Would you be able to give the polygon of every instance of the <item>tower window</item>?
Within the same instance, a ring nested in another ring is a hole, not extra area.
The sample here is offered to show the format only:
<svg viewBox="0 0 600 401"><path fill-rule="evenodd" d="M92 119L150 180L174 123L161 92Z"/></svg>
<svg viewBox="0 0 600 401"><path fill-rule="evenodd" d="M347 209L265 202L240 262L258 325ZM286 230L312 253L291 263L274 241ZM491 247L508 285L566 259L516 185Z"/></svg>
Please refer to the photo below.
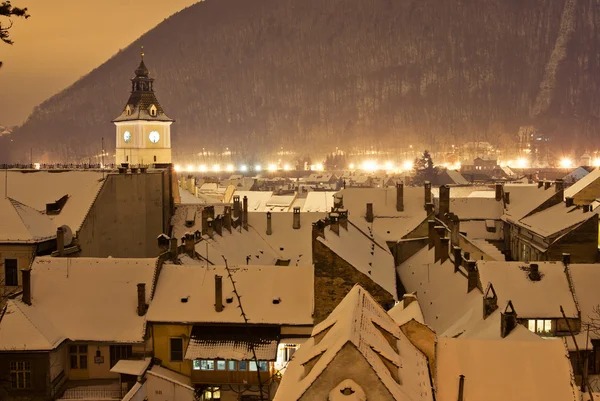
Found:
<svg viewBox="0 0 600 401"><path fill-rule="evenodd" d="M155 105L151 105L149 109L150 115L154 117L157 115L157 109Z"/></svg>
<svg viewBox="0 0 600 401"><path fill-rule="evenodd" d="M154 156L154 162L158 161L157 160L157 158L155 154Z"/></svg>

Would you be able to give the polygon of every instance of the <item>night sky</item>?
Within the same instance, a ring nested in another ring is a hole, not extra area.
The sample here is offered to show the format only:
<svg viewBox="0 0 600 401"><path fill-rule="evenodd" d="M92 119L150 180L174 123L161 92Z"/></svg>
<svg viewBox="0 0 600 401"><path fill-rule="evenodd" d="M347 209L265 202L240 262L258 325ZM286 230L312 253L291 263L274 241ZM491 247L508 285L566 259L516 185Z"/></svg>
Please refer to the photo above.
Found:
<svg viewBox="0 0 600 401"><path fill-rule="evenodd" d="M0 125L19 125L30 113L33 107L68 86L116 53L119 49L124 48L144 33L172 14L196 2L198 0L146 0L142 2L131 0L104 0L100 1L84 0L13 0L12 4L17 7L27 7L31 16L28 20L17 18L10 33L15 45L0 44L0 59L5 63L0 72Z"/></svg>

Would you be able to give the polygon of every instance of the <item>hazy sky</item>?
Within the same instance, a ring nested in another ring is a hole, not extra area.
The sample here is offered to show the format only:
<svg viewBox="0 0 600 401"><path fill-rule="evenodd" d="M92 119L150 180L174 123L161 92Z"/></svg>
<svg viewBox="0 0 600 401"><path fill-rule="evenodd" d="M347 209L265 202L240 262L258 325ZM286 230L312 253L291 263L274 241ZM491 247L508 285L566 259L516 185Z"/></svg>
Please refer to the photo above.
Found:
<svg viewBox="0 0 600 401"><path fill-rule="evenodd" d="M0 125L16 125L24 121L36 105L71 84L116 53L119 49L124 48L144 33L172 14L198 1L193 0L11 0L14 6L27 7L31 16L28 20L16 19L10 35L16 44L10 46L0 42L0 58L5 64L0 70Z"/></svg>

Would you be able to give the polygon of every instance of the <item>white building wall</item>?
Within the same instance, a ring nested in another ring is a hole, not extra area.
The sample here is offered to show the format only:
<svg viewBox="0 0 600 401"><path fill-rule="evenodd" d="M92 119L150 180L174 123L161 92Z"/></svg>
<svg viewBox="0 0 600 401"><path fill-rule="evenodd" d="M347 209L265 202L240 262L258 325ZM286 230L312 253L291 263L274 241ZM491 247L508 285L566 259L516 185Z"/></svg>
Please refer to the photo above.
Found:
<svg viewBox="0 0 600 401"><path fill-rule="evenodd" d="M171 381L156 376L149 373L146 376L146 396L148 401L194 401L194 391L189 387L177 384Z"/></svg>

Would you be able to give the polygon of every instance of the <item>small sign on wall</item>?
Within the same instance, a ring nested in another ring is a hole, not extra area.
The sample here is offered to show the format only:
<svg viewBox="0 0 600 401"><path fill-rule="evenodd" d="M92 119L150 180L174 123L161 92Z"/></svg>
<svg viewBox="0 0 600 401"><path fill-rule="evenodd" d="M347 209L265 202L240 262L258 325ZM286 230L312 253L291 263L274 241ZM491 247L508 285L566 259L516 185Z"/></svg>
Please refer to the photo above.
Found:
<svg viewBox="0 0 600 401"><path fill-rule="evenodd" d="M95 356L94 360L95 364L103 364L104 362L104 356Z"/></svg>

